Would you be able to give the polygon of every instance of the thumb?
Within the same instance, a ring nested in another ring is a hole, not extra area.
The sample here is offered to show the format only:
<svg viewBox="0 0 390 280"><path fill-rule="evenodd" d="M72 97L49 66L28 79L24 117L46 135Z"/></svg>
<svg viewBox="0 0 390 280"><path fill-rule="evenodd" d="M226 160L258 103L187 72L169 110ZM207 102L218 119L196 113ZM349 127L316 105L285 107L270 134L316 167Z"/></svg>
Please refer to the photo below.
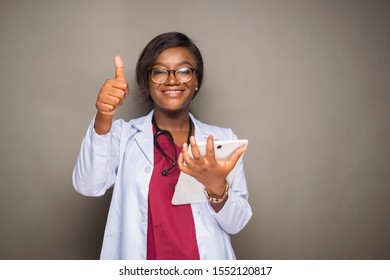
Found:
<svg viewBox="0 0 390 280"><path fill-rule="evenodd" d="M124 66L123 62L120 56L118 55L117 54L114 58L115 66L115 79L123 81L125 81Z"/></svg>

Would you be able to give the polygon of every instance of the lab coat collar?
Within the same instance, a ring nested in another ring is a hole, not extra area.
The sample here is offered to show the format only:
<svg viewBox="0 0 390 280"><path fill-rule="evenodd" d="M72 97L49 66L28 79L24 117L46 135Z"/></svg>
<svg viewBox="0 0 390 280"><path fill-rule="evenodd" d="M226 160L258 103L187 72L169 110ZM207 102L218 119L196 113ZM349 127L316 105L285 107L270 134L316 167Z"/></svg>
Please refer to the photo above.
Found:
<svg viewBox="0 0 390 280"><path fill-rule="evenodd" d="M149 148L154 146L153 139L152 119L154 111L153 109L149 114L144 117L136 119L132 121L132 127L133 127L140 132L135 135L135 139L140 148L148 159L152 165L154 161L153 153L153 149ZM194 123L195 133L195 137L197 142L204 142L207 140L208 136L213 134L210 126L206 125L199 121L190 113L190 117ZM218 140L217 136L213 135L214 136L214 140Z"/></svg>
<svg viewBox="0 0 390 280"><path fill-rule="evenodd" d="M153 134L152 123L153 109L147 116L133 120L132 123L132 127L133 127L140 132L135 134L135 139L139 147L142 151L152 166L154 163L154 152L153 145L154 145Z"/></svg>
<svg viewBox="0 0 390 280"><path fill-rule="evenodd" d="M213 135L214 139L214 140L218 140L218 137L213 132L208 125L206 125L203 123L199 121L190 113L190 116L194 124L195 130L195 138L197 142L204 142L207 140L208 136Z"/></svg>

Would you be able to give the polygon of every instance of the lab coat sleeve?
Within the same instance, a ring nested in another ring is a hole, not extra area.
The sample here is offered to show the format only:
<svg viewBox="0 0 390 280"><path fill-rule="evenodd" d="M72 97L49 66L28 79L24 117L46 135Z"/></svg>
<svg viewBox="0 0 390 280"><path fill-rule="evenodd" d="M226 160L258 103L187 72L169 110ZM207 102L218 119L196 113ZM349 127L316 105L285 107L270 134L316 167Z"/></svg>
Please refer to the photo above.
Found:
<svg viewBox="0 0 390 280"><path fill-rule="evenodd" d="M215 218L220 227L225 231L230 234L235 234L239 232L246 225L250 219L252 215L252 211L248 201L248 195L245 176L243 172L243 164L241 163L238 167L236 175L234 180L231 186L230 186L228 198L225 204L221 210L217 214L212 208L209 204L210 211Z"/></svg>
<svg viewBox="0 0 390 280"><path fill-rule="evenodd" d="M113 123L111 130L107 135L98 135L94 129L94 118L89 126L86 134L82 142L80 152L78 156L76 165L73 171L73 185L77 192L87 196L102 196L115 182L116 176L116 172L118 165L119 141L118 134L119 136L120 125L118 121Z"/></svg>
<svg viewBox="0 0 390 280"><path fill-rule="evenodd" d="M250 205L248 201L248 194L246 178L245 176L243 160L241 160L236 164L238 164L236 172L232 183L229 187L229 191L228 198L225 204L221 210L217 214L209 203L209 209L214 216L217 222L221 228L229 234L235 234L242 230L249 221L252 215L252 211ZM231 132L232 134L231 139L237 139L237 136Z"/></svg>

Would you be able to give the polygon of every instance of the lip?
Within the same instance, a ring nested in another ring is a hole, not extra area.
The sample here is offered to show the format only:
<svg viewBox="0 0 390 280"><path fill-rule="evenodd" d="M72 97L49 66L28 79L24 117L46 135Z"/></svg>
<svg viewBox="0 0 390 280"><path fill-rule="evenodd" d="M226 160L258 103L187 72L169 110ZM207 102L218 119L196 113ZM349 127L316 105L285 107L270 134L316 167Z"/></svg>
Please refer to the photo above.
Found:
<svg viewBox="0 0 390 280"><path fill-rule="evenodd" d="M181 95L184 91L185 90L175 89L165 89L167 90L162 90L161 92L171 97L175 97Z"/></svg>

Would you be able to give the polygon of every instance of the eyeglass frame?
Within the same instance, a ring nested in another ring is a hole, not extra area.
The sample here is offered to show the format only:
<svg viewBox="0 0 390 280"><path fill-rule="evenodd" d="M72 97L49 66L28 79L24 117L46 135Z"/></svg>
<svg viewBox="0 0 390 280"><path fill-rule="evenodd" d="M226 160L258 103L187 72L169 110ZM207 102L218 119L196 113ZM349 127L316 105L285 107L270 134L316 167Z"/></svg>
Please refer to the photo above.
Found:
<svg viewBox="0 0 390 280"><path fill-rule="evenodd" d="M151 77L151 79L154 83L159 84L164 84L169 78L171 74L172 71L174 74L175 79L180 83L186 83L192 80L193 78L194 72L198 71L197 70L196 68L190 67L181 67L173 70L171 68L170 70L161 68L153 68L148 71L148 73ZM187 81L183 82L178 79L176 75L176 72L181 69L190 69L191 71L191 78ZM152 72L155 70L159 70L163 71L167 73L166 78L164 82L158 82L153 79L153 77Z"/></svg>

